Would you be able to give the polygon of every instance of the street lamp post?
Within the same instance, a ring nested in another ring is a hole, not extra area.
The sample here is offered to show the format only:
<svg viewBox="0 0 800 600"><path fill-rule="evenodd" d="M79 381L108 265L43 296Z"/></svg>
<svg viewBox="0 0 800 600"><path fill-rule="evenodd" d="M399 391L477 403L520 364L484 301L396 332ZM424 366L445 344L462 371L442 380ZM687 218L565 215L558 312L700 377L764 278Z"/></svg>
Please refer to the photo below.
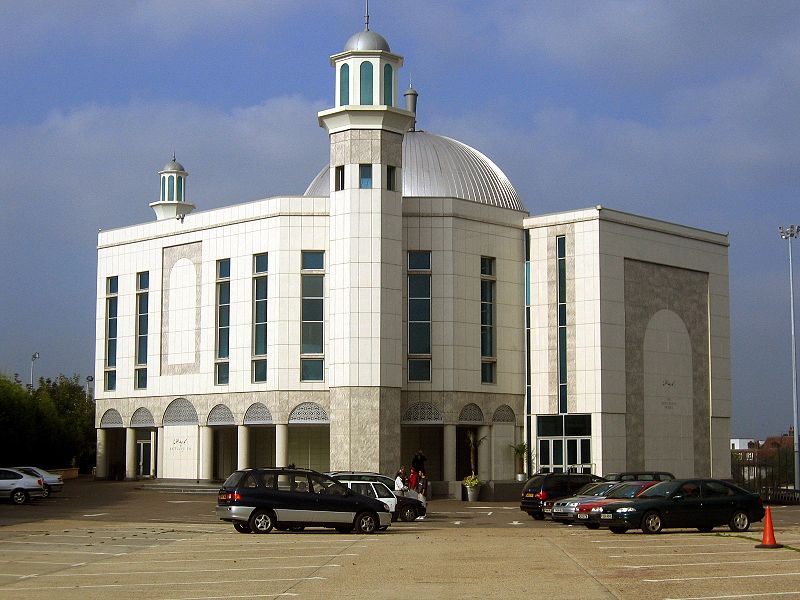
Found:
<svg viewBox="0 0 800 600"><path fill-rule="evenodd" d="M800 237L800 226L790 224L787 228L779 227L780 237L788 241L789 265L790 305L791 331L792 389L793 425L794 479L794 490L800 490L800 449L798 446L798 417L797 394L796 352L793 285L792 250L792 239Z"/></svg>
<svg viewBox="0 0 800 600"><path fill-rule="evenodd" d="M30 386L31 392L33 391L33 387L34 365L35 362L40 356L39 352L34 352L32 355L31 359L30 382Z"/></svg>

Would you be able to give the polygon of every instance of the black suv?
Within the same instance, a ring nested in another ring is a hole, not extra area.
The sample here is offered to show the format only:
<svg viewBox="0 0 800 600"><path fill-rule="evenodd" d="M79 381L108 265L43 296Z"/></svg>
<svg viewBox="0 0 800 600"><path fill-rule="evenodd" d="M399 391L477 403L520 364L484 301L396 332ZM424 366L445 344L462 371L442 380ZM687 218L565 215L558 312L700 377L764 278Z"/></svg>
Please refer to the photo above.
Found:
<svg viewBox="0 0 800 600"><path fill-rule="evenodd" d="M632 481L668 481L676 479L672 473L661 471L631 471L629 472L623 472L606 474L604 478L609 481L621 481L625 482Z"/></svg>
<svg viewBox="0 0 800 600"><path fill-rule="evenodd" d="M216 514L221 520L231 522L239 533L269 533L274 527L280 531L301 529L307 526L331 527L343 532L371 533L387 528L391 522L391 513L385 504L377 500L355 493L330 476L309 469L291 468L260 468L239 470L229 476L219 491Z"/></svg>
<svg viewBox="0 0 800 600"><path fill-rule="evenodd" d="M574 495L577 490L586 484L604 481L601 477L592 474L580 473L540 473L535 475L527 481L523 488L520 508L536 520L543 520L547 514L551 514L553 503L557 500Z"/></svg>

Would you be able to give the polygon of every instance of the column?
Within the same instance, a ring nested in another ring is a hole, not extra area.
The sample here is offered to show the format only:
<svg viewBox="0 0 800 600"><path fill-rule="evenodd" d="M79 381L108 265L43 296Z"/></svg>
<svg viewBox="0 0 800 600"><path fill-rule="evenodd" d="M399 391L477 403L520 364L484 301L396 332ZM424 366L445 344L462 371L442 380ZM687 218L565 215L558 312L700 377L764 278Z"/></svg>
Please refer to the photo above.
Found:
<svg viewBox="0 0 800 600"><path fill-rule="evenodd" d="M164 477L164 456L163 452L164 446L164 430L163 426L157 428L157 452L156 477Z"/></svg>
<svg viewBox="0 0 800 600"><path fill-rule="evenodd" d="M96 460L95 477L101 479L105 479L108 475L107 437L106 430L99 428L96 431Z"/></svg>
<svg viewBox="0 0 800 600"><path fill-rule="evenodd" d="M200 426L200 441L201 453L200 480L211 480L213 477L213 460L214 456L213 429L208 426Z"/></svg>
<svg viewBox="0 0 800 600"><path fill-rule="evenodd" d="M237 443L238 465L238 469L242 469L250 467L249 460L249 428L243 425L237 426Z"/></svg>
<svg viewBox="0 0 800 600"><path fill-rule="evenodd" d="M287 466L288 460L288 424L276 424L275 441L276 439L275 452L275 467L283 467Z"/></svg>
<svg viewBox="0 0 800 600"><path fill-rule="evenodd" d="M453 424L445 424L443 427L443 481L456 481L456 426Z"/></svg>
<svg viewBox="0 0 800 600"><path fill-rule="evenodd" d="M131 480L135 479L137 475L136 435L136 432L134 428L126 428L126 433L125 474L126 479Z"/></svg>
<svg viewBox="0 0 800 600"><path fill-rule="evenodd" d="M490 480L492 471L491 448L492 444L491 435L491 428L485 425L478 427L478 439L483 439L477 450L477 473L478 477L481 481L486 482Z"/></svg>
<svg viewBox="0 0 800 600"><path fill-rule="evenodd" d="M150 466L149 477L154 478L156 474L156 465L158 448L156 430L151 428L150 433L151 450L150 459Z"/></svg>

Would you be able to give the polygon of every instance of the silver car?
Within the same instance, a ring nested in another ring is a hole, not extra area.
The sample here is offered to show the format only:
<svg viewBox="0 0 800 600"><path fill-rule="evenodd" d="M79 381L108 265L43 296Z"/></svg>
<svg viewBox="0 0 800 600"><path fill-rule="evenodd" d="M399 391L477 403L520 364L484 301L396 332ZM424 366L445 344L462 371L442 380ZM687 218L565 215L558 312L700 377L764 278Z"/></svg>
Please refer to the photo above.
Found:
<svg viewBox="0 0 800 600"><path fill-rule="evenodd" d="M62 476L47 471L38 467L24 466L20 466L18 467L14 467L14 469L43 480L44 496L45 498L49 497L52 492L58 492L62 490L64 485Z"/></svg>
<svg viewBox="0 0 800 600"><path fill-rule="evenodd" d="M44 489L43 479L31 476L16 469L8 468L0 468L0 497L5 498L9 498L13 503L18 505L26 503L31 498L35 498L44 497Z"/></svg>

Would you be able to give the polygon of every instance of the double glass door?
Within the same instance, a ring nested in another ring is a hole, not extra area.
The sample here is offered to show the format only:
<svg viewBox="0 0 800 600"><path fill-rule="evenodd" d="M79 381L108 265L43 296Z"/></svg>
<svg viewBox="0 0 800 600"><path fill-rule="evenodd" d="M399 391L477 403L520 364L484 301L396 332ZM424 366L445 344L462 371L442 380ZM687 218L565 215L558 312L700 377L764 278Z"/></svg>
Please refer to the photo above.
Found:
<svg viewBox="0 0 800 600"><path fill-rule="evenodd" d="M587 437L556 437L552 438L538 438L538 455L537 459L539 470L545 472L564 472L569 471L587 473L592 472L591 455L591 439Z"/></svg>

